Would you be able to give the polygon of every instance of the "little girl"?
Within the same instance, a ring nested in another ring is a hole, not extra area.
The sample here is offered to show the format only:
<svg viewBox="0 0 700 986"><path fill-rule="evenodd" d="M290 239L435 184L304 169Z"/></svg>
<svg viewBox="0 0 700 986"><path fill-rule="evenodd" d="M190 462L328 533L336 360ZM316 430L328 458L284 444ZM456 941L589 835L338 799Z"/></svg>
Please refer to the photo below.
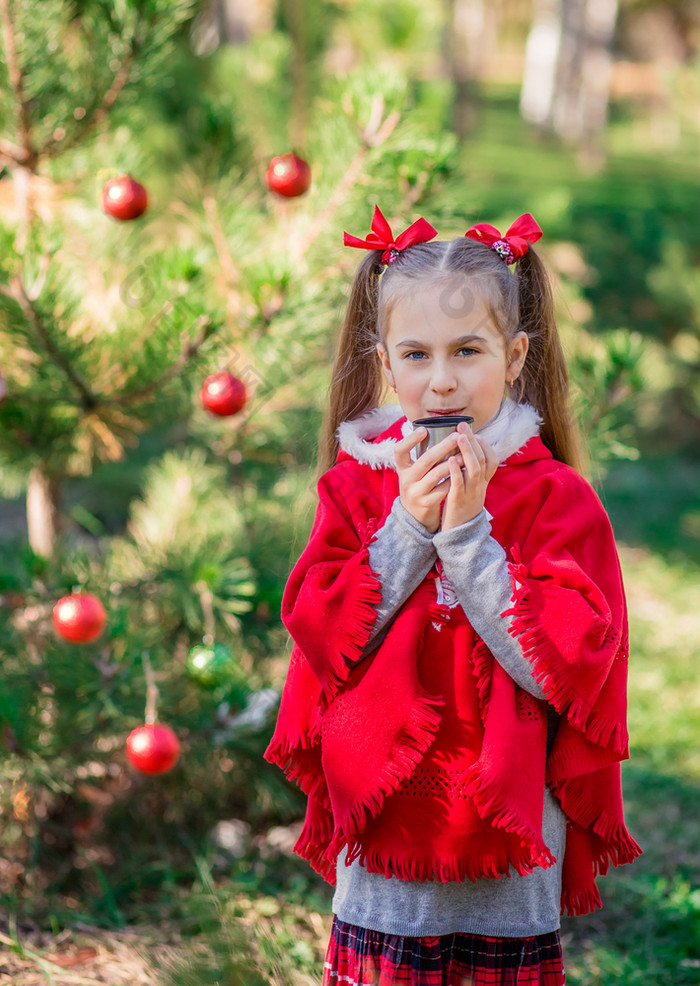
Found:
<svg viewBox="0 0 700 986"><path fill-rule="evenodd" d="M295 849L335 887L333 928L322 981L329 986L492 986L500 983L557 986L565 981L558 930L560 913L583 914L601 905L594 877L640 854L623 821L619 763L629 755L626 719L627 630L624 592L610 523L595 492L581 476L577 441L567 408L567 372L556 329L548 276L532 245L542 233L530 215L521 216L504 236L487 223L471 227L460 239L432 242L437 231L423 218L396 237L377 208L367 240L345 235L346 245L370 249L355 277L333 376L317 515L308 545L289 578L281 613L295 643L275 733L265 756L299 784L308 798L306 822ZM412 424L420 418L465 415L474 419L419 456L426 429ZM385 379L397 395L398 405L378 407Z"/></svg>

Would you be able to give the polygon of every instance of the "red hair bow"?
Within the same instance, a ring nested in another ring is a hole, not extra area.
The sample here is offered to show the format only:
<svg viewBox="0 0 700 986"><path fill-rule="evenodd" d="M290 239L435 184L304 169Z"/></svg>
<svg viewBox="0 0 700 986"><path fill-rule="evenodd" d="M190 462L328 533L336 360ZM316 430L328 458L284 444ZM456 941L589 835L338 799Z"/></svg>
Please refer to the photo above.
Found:
<svg viewBox="0 0 700 986"><path fill-rule="evenodd" d="M384 264L391 263L396 254L410 246L429 241L437 235L437 230L424 218L420 218L395 238L387 221L376 204L369 236L364 240L344 232L344 245L371 250L383 250L381 259Z"/></svg>
<svg viewBox="0 0 700 986"><path fill-rule="evenodd" d="M495 226L484 223L474 225L467 230L465 236L476 241L482 242L494 249L502 258L506 264L512 264L523 256L527 251L530 243L536 242L543 234L541 229L530 213L519 216L503 236Z"/></svg>

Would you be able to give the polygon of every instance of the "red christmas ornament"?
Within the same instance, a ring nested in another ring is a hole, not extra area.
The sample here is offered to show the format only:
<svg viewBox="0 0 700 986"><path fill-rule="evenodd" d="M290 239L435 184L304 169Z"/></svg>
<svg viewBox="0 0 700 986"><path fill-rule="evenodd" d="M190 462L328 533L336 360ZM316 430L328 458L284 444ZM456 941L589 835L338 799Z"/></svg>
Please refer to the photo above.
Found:
<svg viewBox="0 0 700 986"><path fill-rule="evenodd" d="M59 635L65 639L75 643L86 643L94 640L100 636L106 624L106 613L103 605L97 597L89 593L74 593L60 599L54 606L52 615L54 625Z"/></svg>
<svg viewBox="0 0 700 986"><path fill-rule="evenodd" d="M204 407L213 414L220 416L231 416L242 410L247 401L247 391L242 381L226 370L206 377L199 397Z"/></svg>
<svg viewBox="0 0 700 986"><path fill-rule="evenodd" d="M134 729L127 738L126 745L126 751L128 759L135 768L143 773L154 775L164 773L173 768L179 759L180 751L180 744L178 738L171 728L166 725L155 723L147 723Z"/></svg>
<svg viewBox="0 0 700 986"><path fill-rule="evenodd" d="M105 212L117 219L125 221L134 219L142 215L147 210L148 200L146 188L128 175L123 175L108 181L103 188L102 205Z"/></svg>
<svg viewBox="0 0 700 986"><path fill-rule="evenodd" d="M274 192L285 197L298 197L307 191L311 183L311 169L307 162L291 151L290 153L271 158L266 175L268 187Z"/></svg>

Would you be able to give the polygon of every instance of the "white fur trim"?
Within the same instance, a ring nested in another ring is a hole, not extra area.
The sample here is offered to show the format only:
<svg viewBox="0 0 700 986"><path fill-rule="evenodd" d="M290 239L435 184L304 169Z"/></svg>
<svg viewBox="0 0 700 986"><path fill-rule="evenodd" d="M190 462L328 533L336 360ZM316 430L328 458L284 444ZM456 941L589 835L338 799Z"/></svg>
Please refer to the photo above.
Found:
<svg viewBox="0 0 700 986"><path fill-rule="evenodd" d="M400 405L389 405L375 409L358 419L343 422L337 430L340 448L362 464L368 464L372 469L387 468L396 469L394 454L395 439L387 439L375 444L371 441L404 415ZM498 413L478 434L490 444L496 453L500 464L520 449L533 437L537 435L543 422L537 411L530 404L518 404L507 399L502 404ZM407 421L402 427L402 435L407 435L413 430L411 422Z"/></svg>
<svg viewBox="0 0 700 986"><path fill-rule="evenodd" d="M498 414L478 433L496 452L500 464L518 451L533 437L539 434L543 420L535 408L528 404L518 404L506 398L502 403Z"/></svg>
<svg viewBox="0 0 700 986"><path fill-rule="evenodd" d="M378 443L372 443L371 440L385 431L396 421L405 415L399 404L376 408L357 419L346 421L340 425L337 432L340 448L362 464L369 464L373 469L388 468L396 468L394 454L395 439L387 439Z"/></svg>

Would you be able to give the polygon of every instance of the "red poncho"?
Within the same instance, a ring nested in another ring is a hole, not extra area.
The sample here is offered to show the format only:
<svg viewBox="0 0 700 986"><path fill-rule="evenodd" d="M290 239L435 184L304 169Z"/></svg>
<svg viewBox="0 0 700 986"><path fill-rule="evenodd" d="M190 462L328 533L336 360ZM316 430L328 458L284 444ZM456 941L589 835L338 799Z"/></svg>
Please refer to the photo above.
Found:
<svg viewBox="0 0 700 986"><path fill-rule="evenodd" d="M512 629L560 719L550 757L546 758L547 702L535 700L512 681L473 630L460 606L449 610L437 604L434 568L401 608L378 649L361 660L382 594L368 563L368 545L398 496L398 476L392 468L374 469L341 452L336 465L320 479L318 511L308 545L291 574L282 603L282 618L295 642L275 733L265 755L299 784L308 797L306 824L294 849L333 884L337 853L346 845L348 863L357 857L368 870L408 880L472 880L550 865L553 857L541 838L544 783L552 789L568 819L561 912L583 914L601 905L594 878L613 865L632 861L641 851L624 827L619 762L629 756L626 720L627 632L626 609L620 568L609 520L595 492L573 469L555 460L537 436L500 466L487 489L486 508L492 515L492 535L505 549L512 577ZM401 438L401 420L376 439Z"/></svg>

